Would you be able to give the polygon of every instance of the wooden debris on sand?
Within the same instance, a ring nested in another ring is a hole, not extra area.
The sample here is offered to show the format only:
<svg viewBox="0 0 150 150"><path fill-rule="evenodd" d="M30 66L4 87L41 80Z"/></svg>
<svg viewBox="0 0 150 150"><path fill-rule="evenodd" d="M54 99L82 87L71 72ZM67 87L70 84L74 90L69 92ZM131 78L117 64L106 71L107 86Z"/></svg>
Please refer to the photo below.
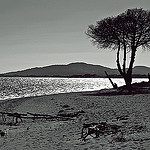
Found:
<svg viewBox="0 0 150 150"><path fill-rule="evenodd" d="M7 124L10 125L16 125L20 122L23 122L23 119L30 119L34 120L39 119L52 120L50 121L56 120L61 121L65 121L73 119L73 118L78 116L82 113L84 112L82 111L76 111L78 112L66 113L68 114L64 113L59 113L58 111L58 114L54 116L47 114L35 113L27 112L26 114L18 113L14 112L16 113L8 112L0 112L2 119L3 123L6 123L7 119L7 116L12 117L12 122Z"/></svg>

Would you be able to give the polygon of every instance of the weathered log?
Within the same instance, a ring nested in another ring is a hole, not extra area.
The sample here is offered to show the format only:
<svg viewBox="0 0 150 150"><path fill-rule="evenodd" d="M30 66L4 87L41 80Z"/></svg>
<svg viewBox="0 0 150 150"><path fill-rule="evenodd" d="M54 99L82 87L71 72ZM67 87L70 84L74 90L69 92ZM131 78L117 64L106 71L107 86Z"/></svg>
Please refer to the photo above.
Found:
<svg viewBox="0 0 150 150"><path fill-rule="evenodd" d="M116 83L113 83L113 82L106 71L105 72L105 73L107 77L112 85L114 89L117 89L118 87Z"/></svg>
<svg viewBox="0 0 150 150"><path fill-rule="evenodd" d="M6 114L12 116L10 115L14 116L12 115L18 115L18 114L22 116L27 116L27 114L18 113L14 113L4 112L0 112L2 114Z"/></svg>
<svg viewBox="0 0 150 150"><path fill-rule="evenodd" d="M5 123L6 120L5 115L12 117L13 117L12 121L15 126L19 121L18 120L19 118L22 123L23 120L21 119L34 119L32 120L39 119L44 119L48 120L46 119L55 120L62 120L64 121L72 119L69 117L71 116L57 116L59 115L55 116L54 116L46 114L40 114L27 112L27 114L15 113L4 112L0 112L2 114L2 118ZM28 113L29 115L29 116L27 115Z"/></svg>
<svg viewBox="0 0 150 150"><path fill-rule="evenodd" d="M47 117L45 116L52 117L52 115L44 114L40 114L27 112L27 114L35 116L44 116Z"/></svg>
<svg viewBox="0 0 150 150"><path fill-rule="evenodd" d="M52 119L54 117L52 115L44 114L40 114L27 112L27 114L31 115L32 116L34 117L30 117L34 120L37 119Z"/></svg>
<svg viewBox="0 0 150 150"><path fill-rule="evenodd" d="M46 119L55 120L63 120L64 121L72 119L69 117L53 116L24 116L20 118L25 119L34 119L32 120L39 119L45 119L48 120Z"/></svg>
<svg viewBox="0 0 150 150"><path fill-rule="evenodd" d="M16 125L18 123L18 119L20 119L22 123L22 116L27 116L27 114L15 113L4 112L0 112L2 115L3 122L4 121L6 121L5 115L12 117L13 117L13 121Z"/></svg>
<svg viewBox="0 0 150 150"><path fill-rule="evenodd" d="M2 114L2 119L4 123L6 120L6 119L5 115L7 114L0 113Z"/></svg>

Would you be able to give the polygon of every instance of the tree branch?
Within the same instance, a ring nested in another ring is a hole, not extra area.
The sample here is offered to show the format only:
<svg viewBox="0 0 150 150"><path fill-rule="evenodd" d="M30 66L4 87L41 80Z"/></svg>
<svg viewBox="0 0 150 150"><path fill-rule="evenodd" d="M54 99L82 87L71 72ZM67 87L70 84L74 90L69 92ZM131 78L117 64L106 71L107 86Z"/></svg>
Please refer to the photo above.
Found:
<svg viewBox="0 0 150 150"><path fill-rule="evenodd" d="M122 76L123 74L122 69L121 69L119 56L120 54L120 42L118 42L118 46L117 55L117 59L116 61L117 63L118 70Z"/></svg>
<svg viewBox="0 0 150 150"><path fill-rule="evenodd" d="M132 75L132 72L133 64L135 60L136 47L134 46L132 46L131 58L129 66L127 73L128 75Z"/></svg>

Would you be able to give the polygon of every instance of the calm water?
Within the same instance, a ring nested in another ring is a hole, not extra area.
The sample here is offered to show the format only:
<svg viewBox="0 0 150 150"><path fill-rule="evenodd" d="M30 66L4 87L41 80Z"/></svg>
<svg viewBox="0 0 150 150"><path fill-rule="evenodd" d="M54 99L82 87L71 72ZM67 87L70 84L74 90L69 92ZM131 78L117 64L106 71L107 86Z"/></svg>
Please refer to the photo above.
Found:
<svg viewBox="0 0 150 150"><path fill-rule="evenodd" d="M11 99L15 98L24 97L36 96L53 94L64 93L74 92L85 91L90 91L99 90L105 88L112 88L112 87L108 79L106 78L41 78L15 77L9 78L11 77L0 77L0 100ZM122 79L112 79L115 84L116 82L118 86L124 85L124 80ZM148 79L133 79L133 82L148 81Z"/></svg>

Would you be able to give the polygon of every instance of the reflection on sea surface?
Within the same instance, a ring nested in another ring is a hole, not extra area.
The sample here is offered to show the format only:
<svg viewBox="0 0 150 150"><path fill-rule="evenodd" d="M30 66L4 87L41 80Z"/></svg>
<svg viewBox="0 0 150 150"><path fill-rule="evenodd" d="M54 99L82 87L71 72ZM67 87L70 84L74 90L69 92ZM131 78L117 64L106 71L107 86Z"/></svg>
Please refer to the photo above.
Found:
<svg viewBox="0 0 150 150"><path fill-rule="evenodd" d="M21 97L25 97L36 96L53 94L64 93L74 92L87 91L91 91L98 90L106 88L112 88L112 87L108 79L106 78L40 78L22 77L0 77L0 100L17 98ZM116 79L112 79L115 84L116 82L118 86L124 85L124 80L122 79L114 78ZM133 82L148 81L148 79L133 79Z"/></svg>

